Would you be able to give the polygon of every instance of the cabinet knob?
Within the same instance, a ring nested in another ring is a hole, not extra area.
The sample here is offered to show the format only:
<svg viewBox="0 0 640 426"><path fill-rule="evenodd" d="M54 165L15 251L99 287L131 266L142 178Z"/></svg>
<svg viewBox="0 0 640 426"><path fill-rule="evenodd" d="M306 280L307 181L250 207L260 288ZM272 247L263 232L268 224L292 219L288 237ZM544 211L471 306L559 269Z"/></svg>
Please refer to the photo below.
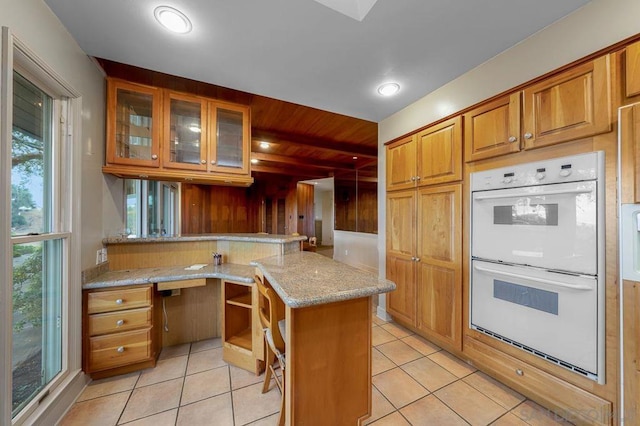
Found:
<svg viewBox="0 0 640 426"><path fill-rule="evenodd" d="M202 159L201 162L201 164L206 164L206 160Z"/></svg>
<svg viewBox="0 0 640 426"><path fill-rule="evenodd" d="M534 136L530 133L525 133L524 136L525 139L530 139Z"/></svg>
<svg viewBox="0 0 640 426"><path fill-rule="evenodd" d="M121 320L116 321L116 326L118 327L122 327L120 326L124 325L124 320L120 319Z"/></svg>
<svg viewBox="0 0 640 426"><path fill-rule="evenodd" d="M211 160L211 164L214 165L216 164L216 161L215 160Z"/></svg>
<svg viewBox="0 0 640 426"><path fill-rule="evenodd" d="M411 178L411 181L415 181L416 179L415 175L414 177L413 175Z"/></svg>
<svg viewBox="0 0 640 426"><path fill-rule="evenodd" d="M420 258L416 257L414 260L417 262L421 261L420 260Z"/></svg>
<svg viewBox="0 0 640 426"><path fill-rule="evenodd" d="M156 160L158 159L158 155L156 154L152 154L151 157L152 160Z"/></svg>
<svg viewBox="0 0 640 426"><path fill-rule="evenodd" d="M418 181L422 178L420 176L416 176L415 179L417 181Z"/></svg>
<svg viewBox="0 0 640 426"><path fill-rule="evenodd" d="M114 302L118 305L122 305L124 301L122 300L124 299L118 299Z"/></svg>
<svg viewBox="0 0 640 426"><path fill-rule="evenodd" d="M513 136L510 136L508 139L508 141L512 143L517 141L517 137Z"/></svg>
<svg viewBox="0 0 640 426"><path fill-rule="evenodd" d="M517 375L522 376L524 375L524 372L520 369L516 369L515 371Z"/></svg>
<svg viewBox="0 0 640 426"><path fill-rule="evenodd" d="M116 350L118 353L123 353L125 349L123 346L118 347Z"/></svg>
<svg viewBox="0 0 640 426"><path fill-rule="evenodd" d="M411 261L415 261L416 258L415 257L411 257Z"/></svg>

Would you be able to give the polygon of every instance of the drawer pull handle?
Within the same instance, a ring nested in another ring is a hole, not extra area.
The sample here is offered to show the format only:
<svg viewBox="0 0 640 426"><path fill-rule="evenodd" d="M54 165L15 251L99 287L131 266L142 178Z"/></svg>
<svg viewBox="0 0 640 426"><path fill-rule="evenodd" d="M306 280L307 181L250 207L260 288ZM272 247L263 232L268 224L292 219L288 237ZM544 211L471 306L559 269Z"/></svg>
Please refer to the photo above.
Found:
<svg viewBox="0 0 640 426"><path fill-rule="evenodd" d="M117 327L122 327L120 326L124 325L124 320L121 319L117 321L116 324Z"/></svg>
<svg viewBox="0 0 640 426"><path fill-rule="evenodd" d="M517 375L522 376L524 375L524 372L520 369L516 369L515 371Z"/></svg>
<svg viewBox="0 0 640 426"><path fill-rule="evenodd" d="M119 353L123 353L125 349L124 346L121 346L117 348L117 352Z"/></svg>
<svg viewBox="0 0 640 426"><path fill-rule="evenodd" d="M123 299L118 299L114 302L118 305L122 305L124 303Z"/></svg>

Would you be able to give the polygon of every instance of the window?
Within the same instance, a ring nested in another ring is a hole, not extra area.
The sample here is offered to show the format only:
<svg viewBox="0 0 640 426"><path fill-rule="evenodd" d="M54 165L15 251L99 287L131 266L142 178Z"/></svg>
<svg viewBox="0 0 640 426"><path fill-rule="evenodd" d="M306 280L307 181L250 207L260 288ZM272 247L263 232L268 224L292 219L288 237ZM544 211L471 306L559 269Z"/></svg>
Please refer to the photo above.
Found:
<svg viewBox="0 0 640 426"><path fill-rule="evenodd" d="M179 214L179 184L172 182L163 182L129 179L125 181L125 228L125 235L135 237L175 235L179 234L178 218Z"/></svg>
<svg viewBox="0 0 640 426"><path fill-rule="evenodd" d="M72 223L77 210L71 201L78 184L74 183L73 150L70 112L74 107L77 95L55 76L17 40L11 37L8 30L3 29L3 50L11 52L10 61L2 61L0 86L7 88L0 98L0 111L5 114L0 122L7 125L0 134L0 197L4 208L0 240L3 266L0 270L0 316L0 341L3 354L0 374L1 380L0 424L30 423L29 417L42 403L49 404L48 395L61 391L61 385L69 375L70 365L79 368L78 355L74 351L80 338L72 335L69 323L70 312L80 309L79 298L70 288L79 288L77 266L72 260L72 246L77 243L77 234L72 234Z"/></svg>

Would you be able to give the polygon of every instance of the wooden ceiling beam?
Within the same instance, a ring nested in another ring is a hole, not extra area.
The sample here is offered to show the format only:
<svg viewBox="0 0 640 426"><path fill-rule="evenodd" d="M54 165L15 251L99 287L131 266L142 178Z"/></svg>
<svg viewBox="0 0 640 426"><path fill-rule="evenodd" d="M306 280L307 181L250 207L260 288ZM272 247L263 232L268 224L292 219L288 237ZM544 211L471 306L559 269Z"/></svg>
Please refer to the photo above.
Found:
<svg viewBox="0 0 640 426"><path fill-rule="evenodd" d="M318 138L306 137L290 133L269 131L255 128L252 128L252 140L259 142L266 142L275 144L286 143L292 145L298 145L310 148L362 158L366 158L377 159L377 148L346 143L341 143Z"/></svg>
<svg viewBox="0 0 640 426"><path fill-rule="evenodd" d="M319 161L316 159L311 158L295 157L259 152L251 152L251 158L263 161L286 164L290 166L299 166L316 168L334 170L355 170L355 165L343 163L327 161Z"/></svg>
<svg viewBox="0 0 640 426"><path fill-rule="evenodd" d="M286 168L275 167L256 165L252 165L251 168L252 172L268 173L295 176L300 176L319 179L330 177L328 174L317 170L307 169L294 168L290 167Z"/></svg>

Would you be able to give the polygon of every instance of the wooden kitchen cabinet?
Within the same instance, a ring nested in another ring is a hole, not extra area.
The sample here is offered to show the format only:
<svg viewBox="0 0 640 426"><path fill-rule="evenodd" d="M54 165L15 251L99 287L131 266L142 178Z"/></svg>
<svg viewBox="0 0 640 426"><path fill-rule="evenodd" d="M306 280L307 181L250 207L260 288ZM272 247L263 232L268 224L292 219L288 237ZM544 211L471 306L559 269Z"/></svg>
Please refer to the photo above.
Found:
<svg viewBox="0 0 640 426"><path fill-rule="evenodd" d="M85 372L96 378L111 376L154 366L161 347L160 322L158 315L159 309L153 310L158 303L159 295L155 292L152 285L143 285L101 290L84 291L83 296L84 314L83 351Z"/></svg>
<svg viewBox="0 0 640 426"><path fill-rule="evenodd" d="M620 158L620 182L622 190L620 195L622 203L629 203L631 204L640 203L640 103L624 107L619 110L619 118Z"/></svg>
<svg viewBox="0 0 640 426"><path fill-rule="evenodd" d="M458 181L462 179L462 117L458 116L424 130L417 134L417 182L419 186Z"/></svg>
<svg viewBox="0 0 640 426"><path fill-rule="evenodd" d="M611 130L609 59L609 54L577 66L527 87L523 92L523 126L524 150L532 149L605 133Z"/></svg>
<svg viewBox="0 0 640 426"><path fill-rule="evenodd" d="M625 407L624 418L628 420L640 418L640 283L631 281L623 280L624 323L623 331L624 353L623 359L624 377L624 405Z"/></svg>
<svg viewBox="0 0 640 426"><path fill-rule="evenodd" d="M416 253L417 261L417 328L423 331L427 337L439 344L451 348L462 350L462 191L461 184L423 188L418 191L417 210L417 233L418 237Z"/></svg>
<svg viewBox="0 0 640 426"><path fill-rule="evenodd" d="M387 278L396 283L396 289L386 295L387 311L396 317L411 325L415 325L416 313L416 237L415 226L416 204L416 190L406 190L388 194L387 199L386 268Z"/></svg>
<svg viewBox="0 0 640 426"><path fill-rule="evenodd" d="M116 79L108 78L106 164L102 171L122 178L145 179L236 186L249 186L253 181L250 168L250 107L184 93L135 84Z"/></svg>
<svg viewBox="0 0 640 426"><path fill-rule="evenodd" d="M417 175L417 158L416 154L417 136L414 134L392 143L386 146L386 177L387 191L392 191L406 189L415 187L415 179Z"/></svg>
<svg viewBox="0 0 640 426"><path fill-rule="evenodd" d="M640 96L640 41L630 45L625 48L625 65L624 69L625 85L625 94L626 98L631 98L636 96Z"/></svg>
<svg viewBox="0 0 640 426"><path fill-rule="evenodd" d="M462 180L462 118L459 116L430 127L420 132L389 144L386 149L386 163L387 191L399 190L440 183Z"/></svg>
<svg viewBox="0 0 640 426"><path fill-rule="evenodd" d="M519 91L484 104L464 114L464 127L465 161L469 162L493 157L520 151L520 103L521 95Z"/></svg>
<svg viewBox="0 0 640 426"><path fill-rule="evenodd" d="M254 284L242 283L222 280L223 318L222 323L223 357L224 361L245 369L259 375L261 367L260 360L264 359L263 350L263 336L258 317L258 295Z"/></svg>
<svg viewBox="0 0 640 426"><path fill-rule="evenodd" d="M130 83L115 79L107 79L107 86L106 163L126 166L158 168L160 164L160 143L162 123L161 118L161 90L157 88Z"/></svg>

